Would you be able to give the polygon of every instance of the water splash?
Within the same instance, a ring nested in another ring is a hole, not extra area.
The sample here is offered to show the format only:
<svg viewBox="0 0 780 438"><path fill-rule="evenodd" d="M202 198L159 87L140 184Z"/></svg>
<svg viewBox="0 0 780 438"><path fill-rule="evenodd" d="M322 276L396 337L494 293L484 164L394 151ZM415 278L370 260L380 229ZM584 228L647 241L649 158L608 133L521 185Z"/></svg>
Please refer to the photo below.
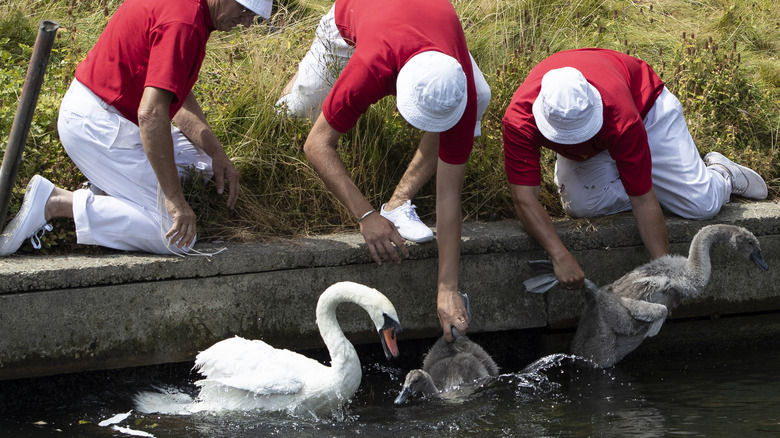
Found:
<svg viewBox="0 0 780 438"><path fill-rule="evenodd" d="M484 389L489 392L497 393L496 397L507 398L506 393L511 391L514 399L518 401L529 402L550 399L558 401L564 401L569 399L569 388L573 382L577 382L583 378L582 370L590 371L595 369L592 363L578 356L558 353L542 357L524 367L520 372L506 373L499 376ZM600 370L598 372L608 374L610 371Z"/></svg>
<svg viewBox="0 0 780 438"><path fill-rule="evenodd" d="M579 357L571 355L558 353L546 356L543 357L526 366L520 373L523 374L536 374L542 371L546 371L553 367L560 366L564 361L569 360L573 361L579 359Z"/></svg>
<svg viewBox="0 0 780 438"><path fill-rule="evenodd" d="M134 402L136 410L141 413L157 413L169 415L189 415L188 409L194 401L194 398L180 389L168 386L155 386L155 391L148 391L140 392L134 396Z"/></svg>

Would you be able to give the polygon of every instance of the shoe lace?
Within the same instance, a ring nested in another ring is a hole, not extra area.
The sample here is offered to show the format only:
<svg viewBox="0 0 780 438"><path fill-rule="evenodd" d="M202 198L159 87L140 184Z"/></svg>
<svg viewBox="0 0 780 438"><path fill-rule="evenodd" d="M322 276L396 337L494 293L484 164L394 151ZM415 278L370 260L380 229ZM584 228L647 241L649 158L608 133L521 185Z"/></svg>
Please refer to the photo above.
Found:
<svg viewBox="0 0 780 438"><path fill-rule="evenodd" d="M30 238L30 242L34 249L39 249L42 247L40 239L47 231L50 232L53 230L53 226L49 223L47 223L36 231Z"/></svg>
<svg viewBox="0 0 780 438"><path fill-rule="evenodd" d="M410 220L419 222L420 220L418 215L416 212L416 205L412 204L404 211L406 215Z"/></svg>
<svg viewBox="0 0 780 438"><path fill-rule="evenodd" d="M739 172L739 175L735 175L729 167L719 163L715 163L710 166L719 169L723 169L720 172L732 186L732 192L736 194L741 194L746 192L749 186L749 182L740 169L735 169L736 172Z"/></svg>

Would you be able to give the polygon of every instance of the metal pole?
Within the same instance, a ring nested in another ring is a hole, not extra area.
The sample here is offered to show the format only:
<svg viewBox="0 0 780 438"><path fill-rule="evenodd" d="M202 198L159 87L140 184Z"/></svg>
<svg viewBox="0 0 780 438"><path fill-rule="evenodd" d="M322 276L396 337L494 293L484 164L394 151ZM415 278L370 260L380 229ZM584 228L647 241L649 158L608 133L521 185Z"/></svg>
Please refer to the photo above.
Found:
<svg viewBox="0 0 780 438"><path fill-rule="evenodd" d="M56 32L60 25L53 21L46 20L41 22L23 87L15 118L11 128L8 144L0 168L0 216L0 228L4 225L12 192L19 169L25 145L45 73Z"/></svg>

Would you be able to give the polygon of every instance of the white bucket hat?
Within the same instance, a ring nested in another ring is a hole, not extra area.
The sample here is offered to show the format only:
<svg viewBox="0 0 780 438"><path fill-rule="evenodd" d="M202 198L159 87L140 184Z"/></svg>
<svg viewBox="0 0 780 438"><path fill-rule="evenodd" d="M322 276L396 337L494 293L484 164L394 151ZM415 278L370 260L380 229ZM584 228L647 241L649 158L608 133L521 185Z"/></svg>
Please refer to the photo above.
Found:
<svg viewBox="0 0 780 438"><path fill-rule="evenodd" d="M236 2L260 16L264 18L270 18L272 7L272 0L235 0Z"/></svg>
<svg viewBox="0 0 780 438"><path fill-rule="evenodd" d="M603 125L603 106L600 92L588 82L579 70L571 67L564 67L557 69L551 70L543 76L539 95L533 104L532 109L538 129L547 139L560 144L575 144L585 142L597 134Z"/></svg>
<svg viewBox="0 0 780 438"><path fill-rule="evenodd" d="M396 83L397 107L402 116L413 126L427 132L441 132L446 131L453 127L461 118L465 109L467 101L467 81L461 65L455 58L436 51L426 51L418 54L409 59L399 72Z"/></svg>

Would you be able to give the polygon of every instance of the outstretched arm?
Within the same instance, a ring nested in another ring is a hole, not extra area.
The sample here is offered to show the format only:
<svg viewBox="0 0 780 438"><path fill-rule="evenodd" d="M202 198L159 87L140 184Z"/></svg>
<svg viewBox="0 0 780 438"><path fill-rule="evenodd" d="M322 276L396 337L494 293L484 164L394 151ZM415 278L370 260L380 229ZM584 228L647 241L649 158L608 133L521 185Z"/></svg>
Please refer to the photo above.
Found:
<svg viewBox="0 0 780 438"><path fill-rule="evenodd" d="M452 330L454 326L461 334L465 334L469 326L468 315L463 301L458 292L458 274L460 254L462 216L461 207L461 194L465 171L465 164L457 165L448 164L439 159L437 169L437 185L436 206L438 250L439 257L438 278L437 310L440 323L446 342L453 342Z"/></svg>
<svg viewBox="0 0 780 438"><path fill-rule="evenodd" d="M138 119L141 139L146 156L152 167L161 189L165 197L165 207L173 219L173 224L166 234L171 243L180 248L191 244L196 237L196 215L185 199L183 194L175 161L171 131L171 121L169 117L169 108L174 95L169 91L153 87L145 87L138 111Z"/></svg>
<svg viewBox="0 0 780 438"><path fill-rule="evenodd" d="M211 157L217 193L221 195L224 191L224 185L227 180L228 188L227 207L233 209L240 192L239 173L227 156L223 146L211 129L193 93L190 93L181 108L174 117L173 121L182 132L193 144Z"/></svg>
<svg viewBox="0 0 780 438"><path fill-rule="evenodd" d="M405 257L410 256L404 244L404 239L400 236L394 224L376 212L364 217L367 212L373 211L373 207L360 192L352 180L336 149L339 140L343 134L331 127L321 113L307 138L304 148L307 158L327 187L347 208L356 219L360 219L360 228L373 259L379 264L383 262L400 263L399 251Z"/></svg>
<svg viewBox="0 0 780 438"><path fill-rule="evenodd" d="M579 289L583 287L585 276L582 269L574 257L561 241L555 230L550 216L538 200L540 193L540 186L524 186L509 183L509 185L516 213L527 231L545 250L553 263L554 271L562 287L566 289Z"/></svg>
<svg viewBox="0 0 780 438"><path fill-rule="evenodd" d="M632 210L637 222L638 229L641 237L652 258L654 259L670 253L670 249L667 230L662 210L652 187L646 194L629 198L632 205Z"/></svg>

